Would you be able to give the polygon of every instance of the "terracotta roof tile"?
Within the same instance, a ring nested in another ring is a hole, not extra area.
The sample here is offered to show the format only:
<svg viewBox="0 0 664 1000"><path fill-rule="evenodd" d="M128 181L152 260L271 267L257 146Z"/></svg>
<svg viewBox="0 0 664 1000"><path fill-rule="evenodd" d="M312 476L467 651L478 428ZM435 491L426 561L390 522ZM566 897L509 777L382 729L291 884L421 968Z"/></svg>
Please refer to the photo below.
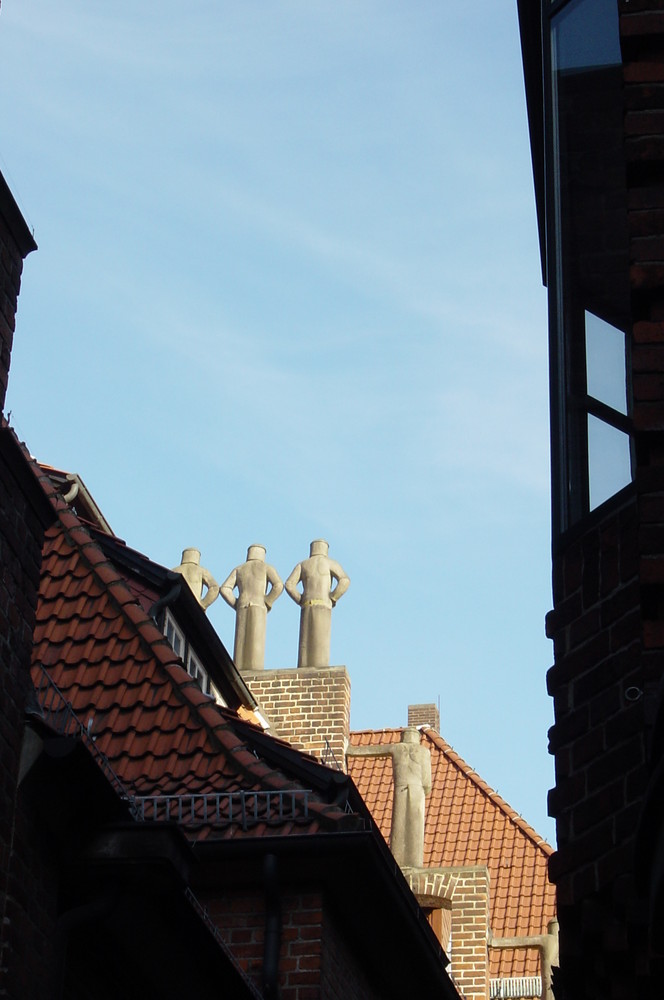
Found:
<svg viewBox="0 0 664 1000"><path fill-rule="evenodd" d="M95 741L132 795L179 795L302 790L298 781L259 759L232 727L239 721L233 712L221 708L200 690L147 613L147 591L128 582L47 482L45 487L59 516L55 525L47 532L34 640L33 677L39 686L44 666ZM211 824L195 818L196 836L234 837L311 832L333 828L345 819L343 811L311 794L306 817L300 802L295 817L269 818L244 831L235 824Z"/></svg>
<svg viewBox="0 0 664 1000"><path fill-rule="evenodd" d="M544 934L549 921L555 914L555 890L548 879L548 859L553 850L459 755L439 734L430 729L423 731L422 740L431 752L432 790L427 800L424 864L437 867L487 865L490 877L491 929L495 937ZM349 771L385 838L389 839L392 811L392 766L389 758L348 757ZM491 949L491 978L504 978L537 975L540 968L536 950L495 950ZM350 743L356 747L399 742L403 729L395 728L351 733Z"/></svg>

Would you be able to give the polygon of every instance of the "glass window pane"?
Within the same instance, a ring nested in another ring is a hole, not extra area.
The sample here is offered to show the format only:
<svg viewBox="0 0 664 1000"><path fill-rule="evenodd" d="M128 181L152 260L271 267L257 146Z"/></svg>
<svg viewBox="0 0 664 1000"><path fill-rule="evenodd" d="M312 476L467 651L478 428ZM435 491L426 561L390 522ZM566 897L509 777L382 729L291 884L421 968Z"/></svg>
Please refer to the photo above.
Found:
<svg viewBox="0 0 664 1000"><path fill-rule="evenodd" d="M587 392L595 398L623 414L627 414L626 372L625 359L625 337L623 332L592 313L585 311L587 381Z"/></svg>
<svg viewBox="0 0 664 1000"><path fill-rule="evenodd" d="M182 657L184 650L184 635L175 622L169 611L167 609L164 624L164 633L169 643L177 655Z"/></svg>
<svg viewBox="0 0 664 1000"><path fill-rule="evenodd" d="M594 509L630 483L632 479L629 435L589 414L588 419L588 465L590 496L590 510Z"/></svg>
<svg viewBox="0 0 664 1000"><path fill-rule="evenodd" d="M615 0L574 0L555 17L555 69L560 70L579 69L621 63L621 56L617 23L617 5Z"/></svg>

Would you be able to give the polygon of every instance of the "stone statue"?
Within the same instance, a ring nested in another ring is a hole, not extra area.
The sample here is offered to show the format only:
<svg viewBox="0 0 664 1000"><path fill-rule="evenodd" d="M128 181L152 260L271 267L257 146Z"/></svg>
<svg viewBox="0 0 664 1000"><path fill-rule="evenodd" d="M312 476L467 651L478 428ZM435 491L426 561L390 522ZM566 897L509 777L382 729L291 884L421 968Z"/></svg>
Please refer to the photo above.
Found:
<svg viewBox="0 0 664 1000"><path fill-rule="evenodd" d="M394 788L390 846L396 861L402 867L423 867L425 808L425 796L431 792L431 762L429 750L421 744L419 731L414 727L408 727L403 730L400 743L358 747L348 746L347 756L392 757Z"/></svg>
<svg viewBox="0 0 664 1000"><path fill-rule="evenodd" d="M172 570L182 575L201 606L205 610L219 597L219 586L210 572L200 565L201 552L195 548L186 548L182 553L181 564Z"/></svg>
<svg viewBox="0 0 664 1000"><path fill-rule="evenodd" d="M328 557L328 543L323 540L313 540L310 546L310 557L296 565L285 584L288 595L301 607L298 658L298 667L329 667L331 622L331 610L351 584L341 565ZM302 593L297 587L302 582Z"/></svg>
<svg viewBox="0 0 664 1000"><path fill-rule="evenodd" d="M222 597L236 612L234 651L234 662L240 670L255 671L264 669L266 622L267 614L283 590L284 585L276 570L265 562L265 547L261 545L250 545L247 552L247 561L234 569L220 589ZM237 588L238 596L233 593Z"/></svg>

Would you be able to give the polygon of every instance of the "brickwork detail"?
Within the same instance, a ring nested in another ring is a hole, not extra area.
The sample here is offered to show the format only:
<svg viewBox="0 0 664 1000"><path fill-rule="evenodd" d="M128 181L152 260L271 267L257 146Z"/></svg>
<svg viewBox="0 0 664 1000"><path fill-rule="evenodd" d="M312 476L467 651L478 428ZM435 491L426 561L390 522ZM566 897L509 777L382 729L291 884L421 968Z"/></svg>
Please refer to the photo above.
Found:
<svg viewBox="0 0 664 1000"><path fill-rule="evenodd" d="M489 873L485 866L454 869L457 877L452 903L451 922L450 972L460 994L468 1000L489 1000L489 965L487 939L489 924Z"/></svg>
<svg viewBox="0 0 664 1000"><path fill-rule="evenodd" d="M369 985L364 972L338 931L338 919L326 913L323 896L320 892L286 893L281 900L282 919L281 930L281 943L278 967L280 997L284 1000L377 1000L379 996ZM262 989L265 909L262 894L239 891L235 893L225 892L223 898L210 897L205 903L212 920L219 929L243 971Z"/></svg>
<svg viewBox="0 0 664 1000"><path fill-rule="evenodd" d="M326 756L326 740L340 768L345 770L345 751L349 735L350 719L350 679L345 666L324 668L269 670L243 674L244 679L271 726L271 732L295 747L333 764Z"/></svg>
<svg viewBox="0 0 664 1000"><path fill-rule="evenodd" d="M417 897L436 897L442 899L452 899L458 880L458 874L463 869L439 868L428 868L430 869L410 870L405 873L411 889Z"/></svg>

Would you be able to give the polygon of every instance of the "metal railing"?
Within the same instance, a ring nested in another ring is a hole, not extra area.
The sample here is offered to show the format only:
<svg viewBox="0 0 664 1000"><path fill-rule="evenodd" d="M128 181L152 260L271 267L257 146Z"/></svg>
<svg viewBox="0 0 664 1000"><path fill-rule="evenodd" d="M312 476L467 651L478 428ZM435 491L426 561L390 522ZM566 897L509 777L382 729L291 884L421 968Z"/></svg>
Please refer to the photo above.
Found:
<svg viewBox="0 0 664 1000"><path fill-rule="evenodd" d="M272 825L309 818L309 790L251 791L240 790L235 792L138 795L130 794L106 755L97 747L91 724L84 726L71 704L42 665L35 691L41 718L57 734L81 739L120 798L127 804L133 818L139 821L171 821L193 825L211 825L228 826L236 824L244 831L260 823Z"/></svg>
<svg viewBox="0 0 664 1000"><path fill-rule="evenodd" d="M227 793L139 796L130 795L105 754L96 745L91 726L84 726L71 705L42 664L35 690L39 716L55 734L81 739L120 798L127 803L132 817L139 822L154 820L175 820L179 822L226 823L240 822L244 831L254 822L276 822L308 816L309 790L298 790L259 792L242 791ZM261 994L239 964L210 915L187 885L183 894L256 1000L261 1000Z"/></svg>
<svg viewBox="0 0 664 1000"><path fill-rule="evenodd" d="M226 825L239 824L244 832L257 823L275 824L300 818L307 819L309 815L309 790L297 790L283 791L242 791L219 793L169 795L162 794L133 797L140 820L157 821L174 821L191 825Z"/></svg>

